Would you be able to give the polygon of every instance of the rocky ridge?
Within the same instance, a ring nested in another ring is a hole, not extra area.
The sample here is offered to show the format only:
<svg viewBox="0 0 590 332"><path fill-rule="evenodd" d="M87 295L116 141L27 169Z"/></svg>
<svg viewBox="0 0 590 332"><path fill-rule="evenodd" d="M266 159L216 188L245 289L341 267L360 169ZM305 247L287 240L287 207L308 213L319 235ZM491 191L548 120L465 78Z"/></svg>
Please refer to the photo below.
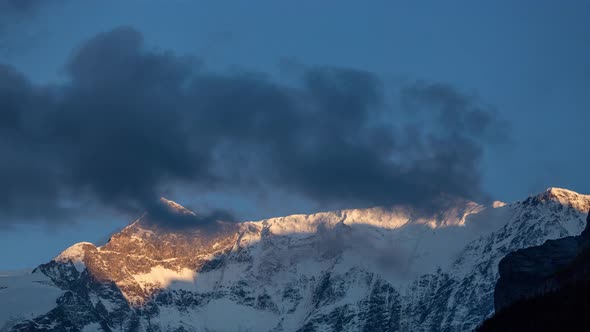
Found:
<svg viewBox="0 0 590 332"><path fill-rule="evenodd" d="M582 280L590 279L590 263L586 256L590 256L590 213L589 211L585 229L579 236L571 236L554 240L549 240L539 246L518 250L509 254L500 262L499 267L500 278L496 286L495 295L495 309L499 312L517 301L556 291L568 284Z"/></svg>

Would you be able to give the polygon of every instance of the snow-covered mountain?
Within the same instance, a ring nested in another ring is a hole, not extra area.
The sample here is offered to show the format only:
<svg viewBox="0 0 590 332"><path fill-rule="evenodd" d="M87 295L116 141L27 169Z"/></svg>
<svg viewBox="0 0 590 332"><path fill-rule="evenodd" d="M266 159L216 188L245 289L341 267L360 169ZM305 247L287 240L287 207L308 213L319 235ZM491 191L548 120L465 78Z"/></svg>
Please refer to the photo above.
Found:
<svg viewBox="0 0 590 332"><path fill-rule="evenodd" d="M49 263L41 265L30 274L18 276L0 276L0 330L5 331L453 331L468 331L473 329L494 311L494 288L498 279L498 262L509 253L517 249L539 245L547 240L578 234L585 228L585 216L590 207L590 197L563 189L550 188L545 192L511 204L497 203L488 208L465 200L449 200L446 208L432 217L423 217L404 207L373 208L298 215L234 224L220 222L206 227L177 230L159 228L141 218L113 236L107 244L98 248L90 243L79 243L67 249ZM179 214L193 213L171 201L164 201Z"/></svg>

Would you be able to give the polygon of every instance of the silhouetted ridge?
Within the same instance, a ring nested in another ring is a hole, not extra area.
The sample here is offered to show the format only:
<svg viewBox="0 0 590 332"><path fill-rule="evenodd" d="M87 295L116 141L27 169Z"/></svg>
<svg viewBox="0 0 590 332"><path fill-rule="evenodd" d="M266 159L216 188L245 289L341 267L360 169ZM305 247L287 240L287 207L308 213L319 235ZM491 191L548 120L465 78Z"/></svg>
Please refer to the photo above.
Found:
<svg viewBox="0 0 590 332"><path fill-rule="evenodd" d="M589 210L585 228L580 236L569 237L557 240L550 240L540 246L519 250L510 254L500 262L500 278L497 284L495 294L496 315L487 321L479 328L479 332L496 331L579 331L588 329L590 325L590 213Z"/></svg>

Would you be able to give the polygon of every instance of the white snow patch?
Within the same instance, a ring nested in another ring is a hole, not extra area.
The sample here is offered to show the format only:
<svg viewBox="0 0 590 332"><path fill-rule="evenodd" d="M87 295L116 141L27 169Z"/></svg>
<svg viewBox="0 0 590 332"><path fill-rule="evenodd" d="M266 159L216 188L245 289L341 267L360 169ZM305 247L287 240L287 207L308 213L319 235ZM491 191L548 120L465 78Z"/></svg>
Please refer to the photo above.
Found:
<svg viewBox="0 0 590 332"><path fill-rule="evenodd" d="M134 275L134 279L143 286L150 284L157 285L163 288L167 287L176 281L193 283L196 276L196 272L188 268L184 268L179 271L168 269L160 265L151 268L150 272L144 274Z"/></svg>

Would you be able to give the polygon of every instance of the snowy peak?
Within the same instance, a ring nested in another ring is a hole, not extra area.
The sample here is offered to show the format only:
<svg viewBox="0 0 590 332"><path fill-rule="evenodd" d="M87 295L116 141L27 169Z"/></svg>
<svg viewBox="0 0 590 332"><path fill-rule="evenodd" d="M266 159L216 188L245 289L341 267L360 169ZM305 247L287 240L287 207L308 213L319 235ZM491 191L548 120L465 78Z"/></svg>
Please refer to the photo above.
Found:
<svg viewBox="0 0 590 332"><path fill-rule="evenodd" d="M85 261L85 256L88 251L97 249L95 245L91 243L87 242L81 242L73 245L65 250L53 260L62 263L66 263L71 262L74 266L78 272L82 272L86 268Z"/></svg>
<svg viewBox="0 0 590 332"><path fill-rule="evenodd" d="M177 203L171 200L169 200L163 197L162 196L159 200L168 210L169 212L180 215L187 215L196 216L196 214L192 211Z"/></svg>
<svg viewBox="0 0 590 332"><path fill-rule="evenodd" d="M96 249L95 245L89 242L81 242L73 245L65 250L53 260L60 262L66 262L70 261L74 262L79 261L83 261L87 249Z"/></svg>
<svg viewBox="0 0 590 332"><path fill-rule="evenodd" d="M590 195L584 195L567 189L551 187L544 192L540 194L536 195L532 197L532 201L537 203L540 202L554 201L563 205L570 206L582 212L588 212L590 209Z"/></svg>

